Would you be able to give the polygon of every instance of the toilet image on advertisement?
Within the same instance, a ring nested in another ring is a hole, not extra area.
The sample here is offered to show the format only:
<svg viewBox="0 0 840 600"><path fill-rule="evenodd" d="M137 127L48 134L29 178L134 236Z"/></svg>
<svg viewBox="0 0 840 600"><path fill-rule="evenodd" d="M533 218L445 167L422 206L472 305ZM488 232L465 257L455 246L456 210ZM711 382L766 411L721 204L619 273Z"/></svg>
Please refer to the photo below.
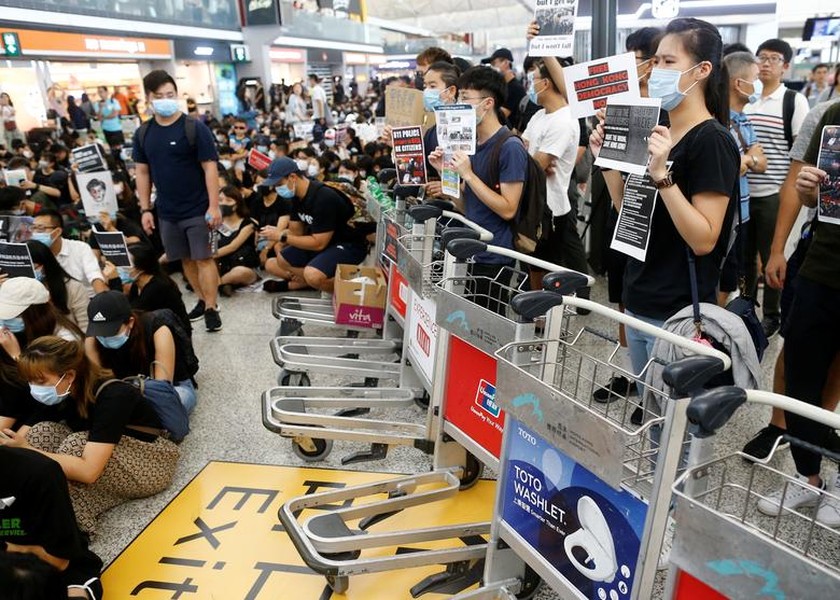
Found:
<svg viewBox="0 0 840 600"><path fill-rule="evenodd" d="M612 582L618 569L614 541L606 519L595 501L586 496L579 498L577 506L578 518L582 527L577 531L567 536L564 541L564 548L571 564L582 574L593 581ZM588 557L583 561L578 560L572 550L577 547L583 549Z"/></svg>

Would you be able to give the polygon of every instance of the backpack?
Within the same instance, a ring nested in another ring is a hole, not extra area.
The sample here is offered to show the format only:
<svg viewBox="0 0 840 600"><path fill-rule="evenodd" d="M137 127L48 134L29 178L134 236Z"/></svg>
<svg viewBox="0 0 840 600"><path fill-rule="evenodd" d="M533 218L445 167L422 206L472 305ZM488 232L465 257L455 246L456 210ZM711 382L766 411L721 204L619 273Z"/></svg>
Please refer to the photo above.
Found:
<svg viewBox="0 0 840 600"><path fill-rule="evenodd" d="M197 129L196 119L193 117L188 115L184 115L185 121L185 133L191 150L195 151L196 147ZM139 146L145 151L144 140L152 121L151 118L140 125L135 134L135 138Z"/></svg>
<svg viewBox="0 0 840 600"><path fill-rule="evenodd" d="M515 249L526 254L530 254L534 252L539 242L547 241L552 228L553 216L547 204L546 177L544 169L527 153L527 174L517 214L510 222L513 233L513 241ZM502 147L509 138L516 137L522 143L521 138L509 131L494 145L489 158L490 172L489 178L491 189L500 194L499 169L499 162Z"/></svg>
<svg viewBox="0 0 840 600"><path fill-rule="evenodd" d="M111 379L102 383L95 393L97 397L105 387L113 383L124 383L138 389L143 397L152 407L165 431L160 431L142 426L127 425L126 427L144 433L161 436L177 443L183 440L190 431L188 413L172 383L164 380L157 380L139 375L122 379Z"/></svg>
<svg viewBox="0 0 840 600"><path fill-rule="evenodd" d="M167 326L170 330L175 341L176 351L176 355L184 361L184 365L191 378L199 371L199 360L195 353L191 338L181 322L173 311L167 308L151 311L153 323Z"/></svg>
<svg viewBox="0 0 840 600"><path fill-rule="evenodd" d="M795 90L790 89L786 89L783 98L782 114L784 130L784 135L788 145L789 151L793 145L792 120L794 116L795 108L795 100L797 93Z"/></svg>

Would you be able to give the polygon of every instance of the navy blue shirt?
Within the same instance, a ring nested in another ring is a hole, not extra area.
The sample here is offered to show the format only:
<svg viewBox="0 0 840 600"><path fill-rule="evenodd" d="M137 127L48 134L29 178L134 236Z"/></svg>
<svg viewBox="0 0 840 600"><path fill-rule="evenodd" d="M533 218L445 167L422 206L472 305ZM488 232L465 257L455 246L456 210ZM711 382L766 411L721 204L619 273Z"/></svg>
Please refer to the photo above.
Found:
<svg viewBox="0 0 840 600"><path fill-rule="evenodd" d="M477 197L468 184L464 192L465 199L466 217L490 231L494 234L493 245L513 249L513 235L510 221L504 219L494 212ZM500 152L498 170L500 183L525 183L527 176L527 168L528 154L520 138L512 137L504 142ZM503 126L486 142L477 146L476 154L471 157L472 168L477 177L486 184L490 185L491 168L489 162L499 138L508 133L507 127ZM508 258L486 253L476 256L476 262L490 264L506 264L510 262ZM493 190L500 194L501 190Z"/></svg>
<svg viewBox="0 0 840 600"><path fill-rule="evenodd" d="M137 163L143 163L149 166L151 179L156 189L155 207L159 218L169 221L176 221L203 216L210 205L201 162L218 160L215 140L209 128L200 121L196 121L196 131L195 148L191 147L187 138L185 128L186 117L182 117L169 126L162 126L152 119L146 132L142 148L135 133L133 147L133 160Z"/></svg>

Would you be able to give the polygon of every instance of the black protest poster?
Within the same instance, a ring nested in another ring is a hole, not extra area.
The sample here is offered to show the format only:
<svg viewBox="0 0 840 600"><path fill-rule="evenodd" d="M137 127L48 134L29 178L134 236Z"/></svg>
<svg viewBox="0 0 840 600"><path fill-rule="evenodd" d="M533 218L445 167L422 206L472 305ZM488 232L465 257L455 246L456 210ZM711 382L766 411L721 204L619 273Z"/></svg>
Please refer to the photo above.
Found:
<svg viewBox="0 0 840 600"><path fill-rule="evenodd" d="M645 261L650 238L653 215L658 195L658 191L649 175L640 175L630 174L625 185L621 208L611 243L610 248L623 253L641 262Z"/></svg>
<svg viewBox="0 0 840 600"><path fill-rule="evenodd" d="M131 261L125 238L122 232L104 232L92 231L95 237L100 250L103 256L116 267L132 267Z"/></svg>
<svg viewBox="0 0 840 600"><path fill-rule="evenodd" d="M630 103L608 99L604 124L604 141L595 164L604 167L642 176L646 171L649 157L648 140L654 127L659 123L660 99L640 98Z"/></svg>
<svg viewBox="0 0 840 600"><path fill-rule="evenodd" d="M108 171L108 166L102 153L101 148L98 144L91 144L71 150L73 162L77 164L79 171L83 173L101 171Z"/></svg>
<svg viewBox="0 0 840 600"><path fill-rule="evenodd" d="M24 243L0 242L0 272L7 274L10 278L17 277L35 277L34 268L28 246Z"/></svg>

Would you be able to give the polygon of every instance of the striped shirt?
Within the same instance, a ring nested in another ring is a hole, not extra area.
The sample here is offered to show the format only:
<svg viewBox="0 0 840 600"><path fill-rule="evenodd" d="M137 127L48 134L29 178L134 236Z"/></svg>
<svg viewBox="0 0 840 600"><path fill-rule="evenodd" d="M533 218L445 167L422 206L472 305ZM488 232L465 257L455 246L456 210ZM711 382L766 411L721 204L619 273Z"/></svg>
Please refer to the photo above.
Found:
<svg viewBox="0 0 840 600"><path fill-rule="evenodd" d="M781 85L771 95L762 98L754 104L748 104L744 109L744 113L749 117L767 159L767 170L763 173L747 172L750 186L750 197L755 198L766 197L778 192L787 175L790 165L789 153L790 149L784 135L783 110L783 102L786 86ZM797 94L795 98L792 126L792 133L795 138L809 110L808 100L801 94Z"/></svg>

